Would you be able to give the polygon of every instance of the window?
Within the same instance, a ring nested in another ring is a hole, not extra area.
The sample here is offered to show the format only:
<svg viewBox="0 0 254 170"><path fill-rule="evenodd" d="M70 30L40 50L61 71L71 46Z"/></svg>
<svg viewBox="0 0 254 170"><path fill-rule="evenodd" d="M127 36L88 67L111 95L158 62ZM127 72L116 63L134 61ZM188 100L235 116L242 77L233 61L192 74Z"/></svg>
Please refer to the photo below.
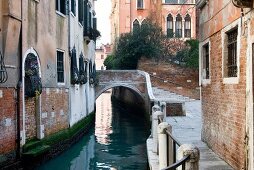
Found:
<svg viewBox="0 0 254 170"><path fill-rule="evenodd" d="M205 44L202 48L203 65L201 66L203 66L202 71L203 69L202 75L203 73L203 79L209 79L210 77L209 61L210 60L209 51L209 43Z"/></svg>
<svg viewBox="0 0 254 170"><path fill-rule="evenodd" d="M137 0L137 9L143 9L144 7L143 0Z"/></svg>
<svg viewBox="0 0 254 170"><path fill-rule="evenodd" d="M167 17L167 37L172 38L173 36L173 18L171 14L170 13Z"/></svg>
<svg viewBox="0 0 254 170"><path fill-rule="evenodd" d="M56 6L56 11L58 11L63 14L65 15L66 13L66 0L56 0L56 4L55 2Z"/></svg>
<svg viewBox="0 0 254 170"><path fill-rule="evenodd" d="M182 18L179 13L176 18L176 28L175 32L176 31L175 35L177 36L175 37L180 37L178 38L182 37Z"/></svg>
<svg viewBox="0 0 254 170"><path fill-rule="evenodd" d="M101 59L104 59L104 55L101 55Z"/></svg>
<svg viewBox="0 0 254 170"><path fill-rule="evenodd" d="M178 2L178 0L165 0L165 3L172 4L177 4Z"/></svg>
<svg viewBox="0 0 254 170"><path fill-rule="evenodd" d="M60 83L64 83L64 52L60 51L57 51L57 82Z"/></svg>
<svg viewBox="0 0 254 170"><path fill-rule="evenodd" d="M189 38L191 37L191 18L189 14L188 13L184 19L185 20L184 25L184 37Z"/></svg>
<svg viewBox="0 0 254 170"><path fill-rule="evenodd" d="M134 19L133 26L133 31L136 31L140 29L139 21L136 19L135 21Z"/></svg>
<svg viewBox="0 0 254 170"><path fill-rule="evenodd" d="M74 15L75 17L76 15L76 0L71 0L71 11Z"/></svg>
<svg viewBox="0 0 254 170"><path fill-rule="evenodd" d="M83 24L84 28L84 36L85 36L89 35L90 27L90 7L87 0L85 0L84 3L84 18L83 22L84 20L84 26Z"/></svg>
<svg viewBox="0 0 254 170"><path fill-rule="evenodd" d="M84 11L83 0L78 0L78 20L81 25L83 25L83 21L84 19L83 18L84 16L83 9Z"/></svg>
<svg viewBox="0 0 254 170"><path fill-rule="evenodd" d="M228 54L224 61L225 61L225 65L224 65L226 77L237 77L237 41L238 29L236 28L226 33L227 35L227 52Z"/></svg>
<svg viewBox="0 0 254 170"><path fill-rule="evenodd" d="M192 0L165 0L165 3L168 4L188 4L193 3Z"/></svg>
<svg viewBox="0 0 254 170"><path fill-rule="evenodd" d="M144 19L141 24L141 28L145 28L143 27L147 26L147 21L148 20Z"/></svg>

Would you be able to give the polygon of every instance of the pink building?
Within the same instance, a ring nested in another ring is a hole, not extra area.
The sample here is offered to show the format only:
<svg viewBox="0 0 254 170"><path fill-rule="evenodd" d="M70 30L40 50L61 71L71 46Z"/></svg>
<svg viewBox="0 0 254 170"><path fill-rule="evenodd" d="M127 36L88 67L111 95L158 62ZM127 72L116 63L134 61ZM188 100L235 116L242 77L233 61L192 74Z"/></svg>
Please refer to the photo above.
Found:
<svg viewBox="0 0 254 170"><path fill-rule="evenodd" d="M130 32L133 28L141 26L146 20L150 16L161 26L163 30L169 37L190 38L196 38L196 15L195 0L156 0L152 1L148 0L112 0L111 26L112 42L117 38L120 34Z"/></svg>

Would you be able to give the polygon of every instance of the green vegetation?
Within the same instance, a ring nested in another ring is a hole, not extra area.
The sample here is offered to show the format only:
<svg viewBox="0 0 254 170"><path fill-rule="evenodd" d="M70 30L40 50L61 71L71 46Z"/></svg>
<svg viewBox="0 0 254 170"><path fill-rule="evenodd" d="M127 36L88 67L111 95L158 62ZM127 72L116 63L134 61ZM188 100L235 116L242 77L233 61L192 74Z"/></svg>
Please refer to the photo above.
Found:
<svg viewBox="0 0 254 170"><path fill-rule="evenodd" d="M60 142L72 139L76 135L81 132L84 131L91 122L94 121L95 113L91 113L90 115L73 125L71 128L63 130L42 139L43 140L36 139L32 139L27 142L23 147L23 152L22 154L26 157L35 157L48 151L56 144Z"/></svg>
<svg viewBox="0 0 254 170"><path fill-rule="evenodd" d="M184 43L186 43L186 48L185 48L177 53L175 57L173 57L173 59L174 63L191 68L198 69L199 65L199 42L197 40L191 39L193 40L188 40Z"/></svg>
<svg viewBox="0 0 254 170"><path fill-rule="evenodd" d="M151 58L159 58L161 54L162 52L163 54L163 41L166 37L163 33L160 27L159 27L154 23L153 22L148 20L148 21L139 28L130 33L122 34L119 39L116 43L114 48L115 48L113 55L107 57L105 61L104 60L104 65L109 69L136 69L137 67L138 60L142 57Z"/></svg>
<svg viewBox="0 0 254 170"><path fill-rule="evenodd" d="M198 46L198 41L193 39L185 42L179 38L169 38L163 33L161 28L155 23L149 20L139 28L137 28L131 33L122 34L118 40L115 44L114 50L112 55L110 55L105 59L104 64L108 70L113 69L137 69L138 62L141 57L152 58L158 61L162 61L169 62L185 67L194 68L198 68L199 61L198 60L199 53Z"/></svg>

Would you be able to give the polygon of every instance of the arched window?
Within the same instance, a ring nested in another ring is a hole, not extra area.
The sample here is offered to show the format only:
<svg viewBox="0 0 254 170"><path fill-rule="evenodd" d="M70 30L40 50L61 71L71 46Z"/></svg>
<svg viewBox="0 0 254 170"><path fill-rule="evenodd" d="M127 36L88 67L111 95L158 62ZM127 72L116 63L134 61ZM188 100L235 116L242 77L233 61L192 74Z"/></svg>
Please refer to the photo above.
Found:
<svg viewBox="0 0 254 170"><path fill-rule="evenodd" d="M185 18L185 23L184 25L185 29L184 27L185 31L184 29L185 35L185 37L190 38L191 36L191 18L189 14L187 14Z"/></svg>
<svg viewBox="0 0 254 170"><path fill-rule="evenodd" d="M167 37L172 38L173 36L173 18L171 14L170 13L167 17Z"/></svg>
<svg viewBox="0 0 254 170"><path fill-rule="evenodd" d="M139 30L140 29L140 25L138 20L136 20L138 19L134 20L133 25L133 32Z"/></svg>
<svg viewBox="0 0 254 170"><path fill-rule="evenodd" d="M141 24L141 28L143 28L146 24L147 26L147 21L148 20L144 19Z"/></svg>
<svg viewBox="0 0 254 170"><path fill-rule="evenodd" d="M182 38L182 18L180 14L178 14L176 18L176 25L175 36L180 38L181 36Z"/></svg>

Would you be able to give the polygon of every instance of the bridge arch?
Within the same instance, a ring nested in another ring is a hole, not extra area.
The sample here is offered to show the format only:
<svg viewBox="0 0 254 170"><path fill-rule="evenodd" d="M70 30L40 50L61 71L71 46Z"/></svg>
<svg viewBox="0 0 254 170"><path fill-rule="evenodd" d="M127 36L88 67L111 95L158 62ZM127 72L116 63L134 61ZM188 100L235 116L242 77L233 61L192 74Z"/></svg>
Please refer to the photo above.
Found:
<svg viewBox="0 0 254 170"><path fill-rule="evenodd" d="M103 93L108 90L112 88L119 87L124 87L128 89L129 89L137 94L138 94L138 96L144 100L145 100L144 96L143 95L140 91L140 90L135 87L131 85L125 84L113 84L109 85L105 87L98 92L96 94L95 100L96 99Z"/></svg>

